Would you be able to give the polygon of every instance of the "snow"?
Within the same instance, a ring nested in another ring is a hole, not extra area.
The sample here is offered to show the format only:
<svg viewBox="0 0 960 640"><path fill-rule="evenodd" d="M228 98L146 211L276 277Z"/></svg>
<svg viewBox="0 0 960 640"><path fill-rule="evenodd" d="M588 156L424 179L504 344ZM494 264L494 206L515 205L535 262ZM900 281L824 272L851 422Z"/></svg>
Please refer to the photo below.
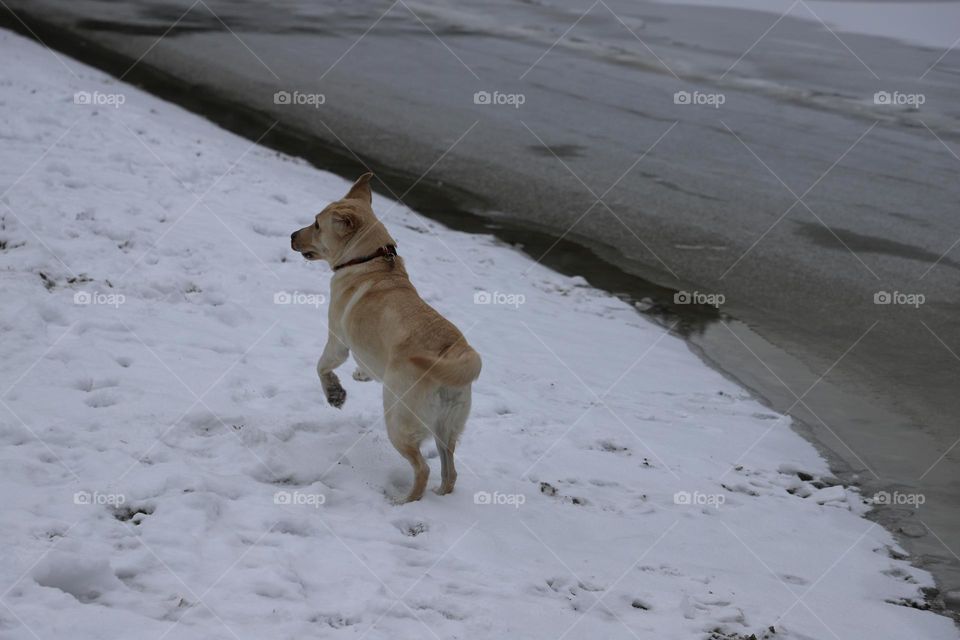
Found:
<svg viewBox="0 0 960 640"><path fill-rule="evenodd" d="M313 368L324 343L328 269L291 253L288 234L348 188L346 181L217 129L213 124L4 31L2 46L0 204L1 359L0 403L0 635L5 639L205 638L739 638L776 630L775 638L956 638L949 619L907 606L932 579L903 561L890 534L862 517L867 508L856 490L831 485L824 460L779 417L698 360L681 341L615 298L543 268L496 239L450 231L379 195L373 204L394 235L421 294L461 328L484 358L484 372L474 387L474 410L458 452L460 477L455 494L394 506L412 478L384 435L379 387L343 376L349 396L342 412L326 406ZM76 92L88 93L93 104L75 104ZM432 486L440 473L432 450Z"/></svg>
<svg viewBox="0 0 960 640"><path fill-rule="evenodd" d="M830 0L804 0L798 3L794 0L655 0L672 4L687 4L712 7L724 7L762 11L780 16L786 14L794 18L826 24L836 31L891 38L912 44L935 49L951 49L960 42L960 33L957 28L960 23L960 3L945 1Z"/></svg>

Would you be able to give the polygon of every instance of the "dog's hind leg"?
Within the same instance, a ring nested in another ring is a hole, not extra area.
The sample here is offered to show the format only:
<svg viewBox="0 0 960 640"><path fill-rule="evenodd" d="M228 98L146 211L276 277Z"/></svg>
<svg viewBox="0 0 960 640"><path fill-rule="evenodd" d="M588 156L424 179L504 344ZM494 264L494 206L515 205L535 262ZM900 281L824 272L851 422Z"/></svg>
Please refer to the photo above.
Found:
<svg viewBox="0 0 960 640"><path fill-rule="evenodd" d="M471 397L471 391L468 387L455 389L442 388L437 392L440 394L442 407L438 421L434 429L434 436L441 464L441 485L433 490L439 495L445 495L453 492L457 477L455 465L455 448L470 411Z"/></svg>
<svg viewBox="0 0 960 640"><path fill-rule="evenodd" d="M454 460L454 453L456 442L445 443L438 436L435 440L441 464L441 485L433 490L437 495L445 495L453 491L457 477Z"/></svg>
<svg viewBox="0 0 960 640"><path fill-rule="evenodd" d="M420 418L391 392L386 384L383 391L384 401L384 413L389 439L400 454L411 464L414 474L414 482L408 496L400 502L410 502L419 500L423 496L429 476L429 466L420 451L420 443L425 437L427 430Z"/></svg>
<svg viewBox="0 0 960 640"><path fill-rule="evenodd" d="M429 476L429 467L419 450L419 445L407 444L402 447L397 447L399 452L409 461L414 470L414 482L409 493L402 501L403 503L417 501L421 499L425 491Z"/></svg>
<svg viewBox="0 0 960 640"><path fill-rule="evenodd" d="M424 493L429 476L429 466L420 451L420 437L411 432L416 428L411 424L404 424L404 417L398 417L401 412L395 412L392 419L388 415L386 421L389 438L396 449L412 466L414 474L414 481L409 493L401 502L410 502L420 500Z"/></svg>

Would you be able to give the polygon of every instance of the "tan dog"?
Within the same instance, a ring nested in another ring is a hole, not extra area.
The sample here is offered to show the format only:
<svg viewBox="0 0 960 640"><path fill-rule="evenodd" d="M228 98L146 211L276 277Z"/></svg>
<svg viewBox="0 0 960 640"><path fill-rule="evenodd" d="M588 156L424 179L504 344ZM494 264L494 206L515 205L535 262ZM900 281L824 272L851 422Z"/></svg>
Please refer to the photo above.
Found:
<svg viewBox="0 0 960 640"><path fill-rule="evenodd" d="M440 496L453 491L457 476L454 463L454 451L471 407L471 384L479 376L482 361L457 328L421 299L408 277L403 259L396 255L396 243L371 210L370 172L360 177L343 199L332 203L316 216L314 223L291 234L291 247L309 260L326 260L333 268L327 342L316 368L329 404L340 409L347 396L334 370L346 361L351 351L359 366L353 377L361 382L375 378L383 383L384 415L390 442L412 464L415 476L413 486L405 501L419 500L424 493L430 469L420 452L420 443L429 435L434 436L441 463L442 483L436 491Z"/></svg>

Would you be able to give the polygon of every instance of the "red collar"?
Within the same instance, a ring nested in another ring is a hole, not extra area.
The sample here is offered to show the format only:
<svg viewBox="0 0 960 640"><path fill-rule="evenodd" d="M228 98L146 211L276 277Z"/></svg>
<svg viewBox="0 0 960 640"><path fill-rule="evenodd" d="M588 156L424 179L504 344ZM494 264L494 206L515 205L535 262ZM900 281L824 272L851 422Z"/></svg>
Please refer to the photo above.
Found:
<svg viewBox="0 0 960 640"><path fill-rule="evenodd" d="M378 248L373 254L349 260L333 267L333 271L339 270L345 267L360 264L371 261L380 257L386 257L388 261L392 261L394 257L398 255L396 249L395 245L385 245Z"/></svg>

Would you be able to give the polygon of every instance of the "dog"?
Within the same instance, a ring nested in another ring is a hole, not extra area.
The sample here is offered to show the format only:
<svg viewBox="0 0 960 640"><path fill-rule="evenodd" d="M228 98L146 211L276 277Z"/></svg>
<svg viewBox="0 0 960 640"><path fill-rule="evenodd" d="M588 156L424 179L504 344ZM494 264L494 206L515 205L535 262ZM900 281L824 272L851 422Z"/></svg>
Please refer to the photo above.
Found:
<svg viewBox="0 0 960 640"><path fill-rule="evenodd" d="M471 408L471 385L480 375L482 360L455 325L422 300L408 276L403 259L396 253L396 242L372 211L371 173L363 174L344 197L326 206L315 218L312 224L291 233L291 248L309 261L324 260L334 269L330 290L327 342L316 367L327 402L337 409L344 405L347 394L334 370L341 366L352 352L359 369L352 375L356 381L382 381L385 425L392 444L414 469L413 486L403 502L418 501L425 491L430 469L420 451L420 443L431 434L435 441L441 464L441 484L434 491L441 496L453 492L457 477L453 455Z"/></svg>

